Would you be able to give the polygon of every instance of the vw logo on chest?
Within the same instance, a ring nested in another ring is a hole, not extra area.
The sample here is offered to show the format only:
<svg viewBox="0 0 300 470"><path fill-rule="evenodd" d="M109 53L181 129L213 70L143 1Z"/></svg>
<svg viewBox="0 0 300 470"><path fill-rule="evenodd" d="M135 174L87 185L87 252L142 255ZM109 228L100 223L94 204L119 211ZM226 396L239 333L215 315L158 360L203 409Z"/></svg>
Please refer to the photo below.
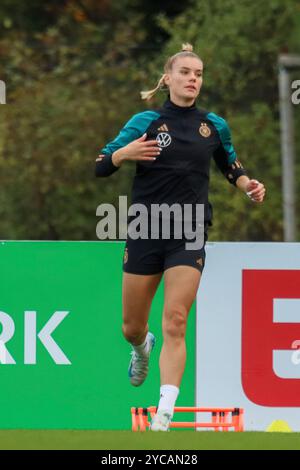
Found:
<svg viewBox="0 0 300 470"><path fill-rule="evenodd" d="M156 139L158 143L159 147L163 147L162 148L169 146L172 140L170 135L168 133L162 132L158 134Z"/></svg>

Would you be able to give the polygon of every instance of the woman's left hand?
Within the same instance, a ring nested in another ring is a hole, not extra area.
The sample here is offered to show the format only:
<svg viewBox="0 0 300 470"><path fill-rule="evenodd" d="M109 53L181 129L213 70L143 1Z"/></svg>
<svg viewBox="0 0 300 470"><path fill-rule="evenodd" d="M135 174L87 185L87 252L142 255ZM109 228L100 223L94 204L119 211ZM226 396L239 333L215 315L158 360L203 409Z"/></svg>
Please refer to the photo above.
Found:
<svg viewBox="0 0 300 470"><path fill-rule="evenodd" d="M256 180L252 179L248 183L246 187L246 193L251 200L259 203L263 202L265 196L266 190L263 183L261 183Z"/></svg>

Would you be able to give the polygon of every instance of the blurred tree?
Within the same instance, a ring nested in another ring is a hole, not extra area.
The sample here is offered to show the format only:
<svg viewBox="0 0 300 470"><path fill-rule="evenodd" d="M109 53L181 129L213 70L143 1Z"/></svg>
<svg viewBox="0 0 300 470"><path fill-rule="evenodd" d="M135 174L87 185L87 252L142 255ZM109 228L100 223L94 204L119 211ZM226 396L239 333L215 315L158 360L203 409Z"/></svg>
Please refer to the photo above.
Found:
<svg viewBox="0 0 300 470"><path fill-rule="evenodd" d="M8 101L10 105L2 109L2 137L0 149L0 181L5 202L0 208L1 219L7 221L0 228L0 238L53 239L95 239L96 207L101 201L117 203L119 191L126 194L131 183L133 166L122 168L121 182L115 176L105 180L96 180L94 176L94 161L100 148L117 134L119 129L138 108L140 81L139 72L132 65L131 51L145 35L138 27L140 17L136 15L126 20L122 19L110 33L106 24L98 26L88 21L77 24L77 30L73 32L73 19L69 15L60 17L55 26L37 34L35 38L47 47L30 47L23 38L12 33L9 48L6 40L1 41L0 50L5 51L2 58L9 86ZM109 36L109 43L104 39Z"/></svg>
<svg viewBox="0 0 300 470"><path fill-rule="evenodd" d="M204 85L198 104L227 118L232 130L233 140L239 156L251 175L265 182L268 191L265 205L254 205L212 168L211 195L215 216L210 239L225 240L278 240L282 239L281 178L276 60L278 52L284 48L297 51L294 22L299 12L296 0L269 0L262 5L258 0L215 0L212 4L207 0L191 0L186 10L176 17L176 7L167 2L170 14L159 14L155 20L147 1L141 9L142 0L130 0L120 3L109 1L71 0L52 3L54 15L30 30L30 22L8 29L0 41L0 77L7 81L8 105L0 108L0 191L1 238L24 239L95 239L96 207L101 202L117 203L119 195L130 193L135 167L129 163L108 179L94 179L94 158L101 147L115 136L129 118L146 107L155 107L166 98L161 95L149 104L140 101L139 91L153 86L160 74L166 57L179 50L182 42L190 41L203 58L205 66ZM148 37L152 21L162 34ZM43 9L49 2L29 2L29 6L38 5ZM148 52L138 50L141 46L150 48ZM0 19L6 2L1 2ZM151 49L157 40L158 48Z"/></svg>
<svg viewBox="0 0 300 470"><path fill-rule="evenodd" d="M157 19L157 14L164 14L167 18L172 19L185 11L191 4L193 0L187 0L184 2L175 2L172 0L166 0L162 2L159 0L132 0L132 5L136 4L134 11L137 13L142 11L143 17L140 25L145 32L145 39L139 46L137 51L138 55L146 57L145 50L148 51L155 56L159 53L162 46L170 37L170 33L160 25Z"/></svg>
<svg viewBox="0 0 300 470"><path fill-rule="evenodd" d="M0 7L0 37L5 35L12 30L34 32L42 30L56 22L57 16L61 9L61 5L66 3L64 0L54 0L50 1L36 0L31 0L28 2L21 2L18 0L1 0Z"/></svg>

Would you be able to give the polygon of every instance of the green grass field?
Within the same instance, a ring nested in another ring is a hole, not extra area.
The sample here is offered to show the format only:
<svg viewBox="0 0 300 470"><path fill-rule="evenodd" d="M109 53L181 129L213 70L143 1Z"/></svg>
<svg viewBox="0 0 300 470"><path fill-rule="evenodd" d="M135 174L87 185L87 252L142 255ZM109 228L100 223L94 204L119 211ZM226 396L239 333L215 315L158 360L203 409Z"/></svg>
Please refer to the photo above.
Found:
<svg viewBox="0 0 300 470"><path fill-rule="evenodd" d="M169 450L199 450L228 449L239 450L271 449L284 450L289 449L300 450L300 433L275 433L253 432L236 433L232 432L225 433L185 431L171 431L167 433L153 433L149 432L141 433L134 433L130 431L67 431L11 430L0 430L0 450L16 449L51 450L61 449L70 450L76 449L81 450L96 449L103 450L139 450L158 449Z"/></svg>

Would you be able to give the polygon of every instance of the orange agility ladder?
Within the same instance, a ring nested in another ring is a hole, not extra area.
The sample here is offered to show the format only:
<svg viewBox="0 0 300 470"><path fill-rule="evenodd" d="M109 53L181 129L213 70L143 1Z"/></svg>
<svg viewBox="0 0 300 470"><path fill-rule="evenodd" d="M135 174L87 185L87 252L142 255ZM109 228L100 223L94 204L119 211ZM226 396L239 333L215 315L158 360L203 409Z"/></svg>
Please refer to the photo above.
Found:
<svg viewBox="0 0 300 470"><path fill-rule="evenodd" d="M197 412L211 413L211 422L171 422L170 428L212 428L216 431L229 431L229 428L233 428L234 432L240 432L244 431L244 409L240 408L209 408L187 407L174 407L174 413L179 412L188 412L199 413ZM136 432L139 431L145 431L150 428L149 414L152 419L158 409L154 405L147 408L137 407L131 407L132 425L132 431Z"/></svg>

